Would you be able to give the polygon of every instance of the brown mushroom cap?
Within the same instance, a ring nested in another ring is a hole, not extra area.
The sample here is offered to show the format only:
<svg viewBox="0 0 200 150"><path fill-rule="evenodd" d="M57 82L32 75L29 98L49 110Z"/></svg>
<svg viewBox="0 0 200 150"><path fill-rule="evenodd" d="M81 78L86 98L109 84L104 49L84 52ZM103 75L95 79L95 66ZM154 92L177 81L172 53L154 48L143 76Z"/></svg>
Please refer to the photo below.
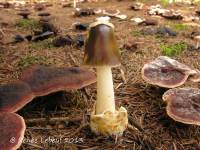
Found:
<svg viewBox="0 0 200 150"><path fill-rule="evenodd" d="M155 85L162 86L160 87L172 88L177 87L185 83L189 76L196 73L196 71L191 69L191 68L177 61L165 56L160 56L153 61L147 64L146 63L142 69L142 78L149 83Z"/></svg>
<svg viewBox="0 0 200 150"><path fill-rule="evenodd" d="M58 68L50 67L39 66L35 66L25 70L22 74L21 81L16 81L16 82L5 85L0 86L0 112L15 112L19 110L32 100L35 97L47 95L51 93L60 91L65 90L75 89L79 89L96 82L96 77L94 73L94 72L88 70L83 68L75 67Z"/></svg>
<svg viewBox="0 0 200 150"><path fill-rule="evenodd" d="M24 120L22 117L14 113L10 113L2 112L4 113L0 113L0 149L3 150L14 150L18 149L21 145L23 140L26 127Z"/></svg>
<svg viewBox="0 0 200 150"><path fill-rule="evenodd" d="M24 18L28 18L28 16L32 13L30 11L26 10L19 12L18 15L23 17Z"/></svg>
<svg viewBox="0 0 200 150"><path fill-rule="evenodd" d="M84 63L85 65L94 66L101 66L105 65L110 66L116 66L120 65L120 54L117 46L117 42L115 38L114 33L113 25L110 23L109 22L107 23L99 21L98 21L92 24L91 25L88 38L86 41L85 50Z"/></svg>
<svg viewBox="0 0 200 150"><path fill-rule="evenodd" d="M30 88L27 84L21 81L19 81L5 85L0 86L0 112L15 112L20 108L27 104L29 102L35 97Z"/></svg>
<svg viewBox="0 0 200 150"><path fill-rule="evenodd" d="M171 89L164 93L163 98L163 100L167 102L167 109L166 107L167 113L168 115L175 120L186 124L191 124L200 125L200 89L192 88L174 88L176 89Z"/></svg>
<svg viewBox="0 0 200 150"><path fill-rule="evenodd" d="M47 12L42 12L38 14L38 16L42 17L46 16L44 17L49 16L51 15L51 14Z"/></svg>
<svg viewBox="0 0 200 150"><path fill-rule="evenodd" d="M36 96L43 96L53 92L64 90L77 89L79 89L96 82L96 78L95 74L87 69L76 67L57 68L53 67L38 66L34 66L24 71L22 74L21 80L25 82L29 85L33 92Z"/></svg>

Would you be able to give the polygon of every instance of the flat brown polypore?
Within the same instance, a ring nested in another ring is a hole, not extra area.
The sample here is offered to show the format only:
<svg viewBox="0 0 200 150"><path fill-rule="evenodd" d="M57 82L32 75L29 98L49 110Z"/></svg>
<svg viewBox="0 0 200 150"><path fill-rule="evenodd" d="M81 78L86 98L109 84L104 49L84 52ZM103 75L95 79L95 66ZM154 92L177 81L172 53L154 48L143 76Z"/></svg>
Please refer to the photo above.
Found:
<svg viewBox="0 0 200 150"><path fill-rule="evenodd" d="M191 124L200 125L200 89L194 88L174 88L176 89L171 89L164 93L163 98L163 100L167 102L167 106L166 111L167 109L167 114L172 118L177 121L180 122L187 124Z"/></svg>
<svg viewBox="0 0 200 150"><path fill-rule="evenodd" d="M96 77L94 73L95 72L90 71L87 69L76 67L57 68L53 67L37 66L33 66L22 73L22 75L21 80L25 82L29 85L33 92L36 96L43 96L53 92L64 90L79 89L96 82Z"/></svg>
<svg viewBox="0 0 200 150"><path fill-rule="evenodd" d="M105 65L110 66L116 66L120 65L120 55L116 41L114 34L114 30L112 24L108 23L100 23L96 22L93 24L91 24L90 29L89 35L87 40L86 41L85 50L84 63L85 65L94 66L101 66Z"/></svg>
<svg viewBox="0 0 200 150"><path fill-rule="evenodd" d="M2 112L4 113L0 113L0 149L3 150L14 150L18 149L21 145L23 140L26 127L24 120L22 117L14 113L8 113Z"/></svg>
<svg viewBox="0 0 200 150"><path fill-rule="evenodd" d="M19 81L16 82L0 86L0 112L15 112L31 101L34 97L34 95L31 90L29 86L26 83Z"/></svg>
<svg viewBox="0 0 200 150"><path fill-rule="evenodd" d="M142 78L149 83L155 85L162 86L160 87L172 88L177 87L185 83L189 76L197 73L196 70L194 70L187 66L177 61L165 56L160 56L153 61L147 64L146 63L142 69Z"/></svg>
<svg viewBox="0 0 200 150"><path fill-rule="evenodd" d="M96 77L94 73L94 72L88 70L83 68L75 67L58 68L39 66L34 66L24 71L21 78L21 81L18 81L4 85L0 86L0 112L15 112L19 110L23 107L33 99L38 96L44 96L49 94L55 92L66 90L79 89L96 82Z"/></svg>

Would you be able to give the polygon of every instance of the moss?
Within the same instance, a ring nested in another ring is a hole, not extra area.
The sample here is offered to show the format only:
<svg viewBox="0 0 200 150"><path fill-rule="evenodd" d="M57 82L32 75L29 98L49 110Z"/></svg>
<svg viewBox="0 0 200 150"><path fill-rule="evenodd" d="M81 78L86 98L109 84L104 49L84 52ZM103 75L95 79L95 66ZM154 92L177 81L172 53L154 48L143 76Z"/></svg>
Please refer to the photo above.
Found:
<svg viewBox="0 0 200 150"><path fill-rule="evenodd" d="M53 44L52 43L52 39L47 39L47 40L36 42L31 43L29 46L30 49L39 50L45 49L49 49L54 48Z"/></svg>
<svg viewBox="0 0 200 150"><path fill-rule="evenodd" d="M17 28L20 30L32 30L33 31L34 30L42 28L41 27L40 23L36 20L32 19L23 19L19 20L16 24Z"/></svg>
<svg viewBox="0 0 200 150"><path fill-rule="evenodd" d="M182 23L180 23L168 22L167 24L172 30L179 31L186 31L190 29L190 26L186 25Z"/></svg>
<svg viewBox="0 0 200 150"><path fill-rule="evenodd" d="M170 45L166 44L161 44L161 49L163 54L167 56L171 56L180 54L180 53L186 49L187 49L187 47L186 43L178 43Z"/></svg>
<svg viewBox="0 0 200 150"><path fill-rule="evenodd" d="M47 59L47 57L41 56L29 56L28 54L28 56L21 58L18 63L18 67L21 69L28 67L35 64L43 65L47 65L48 64Z"/></svg>
<svg viewBox="0 0 200 150"><path fill-rule="evenodd" d="M134 37L139 37L143 36L143 33L140 31L138 30L134 30L133 29L132 34Z"/></svg>

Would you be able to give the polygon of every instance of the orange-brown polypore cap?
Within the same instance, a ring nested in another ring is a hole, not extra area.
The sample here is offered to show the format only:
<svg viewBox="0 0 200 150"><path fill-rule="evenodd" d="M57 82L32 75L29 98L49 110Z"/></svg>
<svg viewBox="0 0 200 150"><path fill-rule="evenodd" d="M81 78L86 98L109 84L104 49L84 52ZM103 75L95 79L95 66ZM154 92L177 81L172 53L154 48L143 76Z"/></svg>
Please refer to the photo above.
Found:
<svg viewBox="0 0 200 150"><path fill-rule="evenodd" d="M96 82L96 77L95 73L87 69L78 67L71 67L59 68L53 67L37 66L33 66L22 73L22 75L21 80L25 82L29 85L33 92L36 96L43 96L53 92L58 92L56 91L64 90L79 89Z"/></svg>
<svg viewBox="0 0 200 150"><path fill-rule="evenodd" d="M0 86L0 112L15 112L29 102L34 98L34 94L32 92L30 88L26 83L20 81L16 81L18 82L15 82Z"/></svg>
<svg viewBox="0 0 200 150"><path fill-rule="evenodd" d="M163 100L167 102L167 113L170 117L179 122L181 122L187 124L191 124L200 125L200 89L192 88L174 88L176 89L171 89L164 93L163 98Z"/></svg>
<svg viewBox="0 0 200 150"><path fill-rule="evenodd" d="M24 133L26 128L24 120L22 117L14 113L7 113L3 112L5 113L0 113L0 149L3 150L14 150L18 149L21 145L24 137Z"/></svg>
<svg viewBox="0 0 200 150"><path fill-rule="evenodd" d="M177 87L185 83L189 76L196 73L196 71L185 65L177 61L165 56L160 56L153 61L147 64L146 63L142 69L142 78L147 82L151 84L161 86L161 87L172 88Z"/></svg>
<svg viewBox="0 0 200 150"><path fill-rule="evenodd" d="M105 66L103 65L112 66L116 66L120 65L120 55L115 36L113 27L109 25L111 23L104 23L100 24L99 22L93 26L91 26L89 33L89 35L86 41L85 50L84 63L85 65L94 66Z"/></svg>

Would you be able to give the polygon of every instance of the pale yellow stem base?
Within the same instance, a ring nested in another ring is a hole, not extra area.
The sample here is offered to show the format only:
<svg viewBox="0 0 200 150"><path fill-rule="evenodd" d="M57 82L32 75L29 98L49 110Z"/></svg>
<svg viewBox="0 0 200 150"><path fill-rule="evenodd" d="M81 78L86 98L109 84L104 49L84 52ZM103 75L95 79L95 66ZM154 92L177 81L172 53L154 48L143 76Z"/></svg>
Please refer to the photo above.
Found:
<svg viewBox="0 0 200 150"><path fill-rule="evenodd" d="M91 129L94 133L103 135L108 136L114 135L117 136L121 136L126 128L127 128L128 124L128 117L127 110L123 107L122 106L119 110L114 112L114 113L110 111L107 111L101 114L96 114L95 116L95 110L92 112L90 120L90 125Z"/></svg>

